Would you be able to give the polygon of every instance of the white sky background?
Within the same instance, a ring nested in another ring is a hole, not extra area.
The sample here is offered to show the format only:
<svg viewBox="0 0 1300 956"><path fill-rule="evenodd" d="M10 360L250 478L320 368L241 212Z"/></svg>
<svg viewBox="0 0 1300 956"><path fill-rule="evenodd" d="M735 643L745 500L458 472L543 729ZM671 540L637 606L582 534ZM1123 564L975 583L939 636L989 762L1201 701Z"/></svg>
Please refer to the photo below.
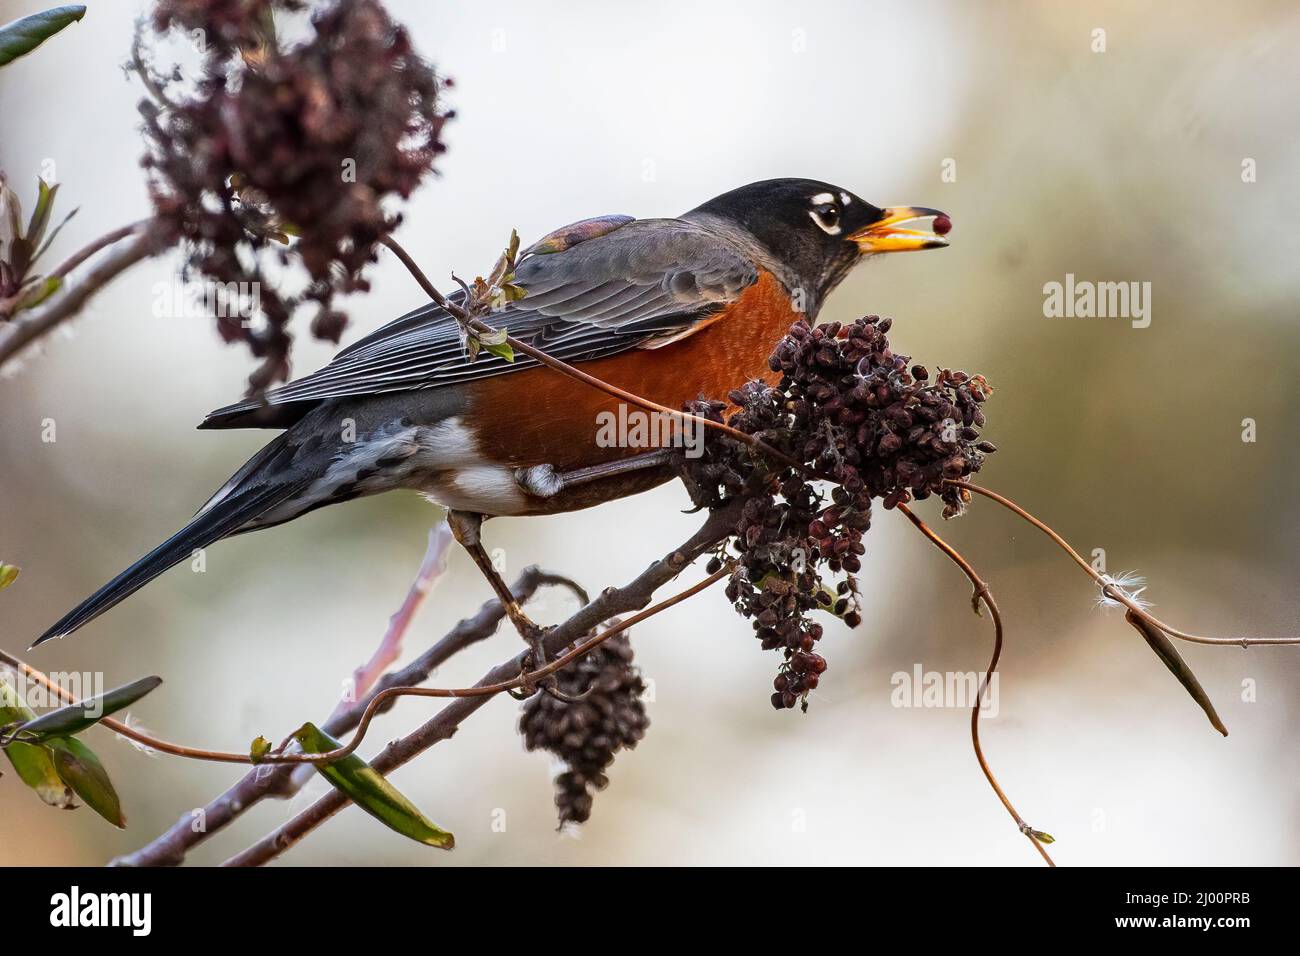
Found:
<svg viewBox="0 0 1300 956"><path fill-rule="evenodd" d="M808 176L840 183L876 203L940 206L955 214L954 249L878 262L846 283L825 314L894 313L896 334L921 360L982 368L1007 396L990 484L1018 491L1085 540L1158 575L1160 610L1189 627L1239 632L1243 614L1265 634L1294 629L1295 505L1268 506L1271 476L1293 461L1295 429L1278 415L1252 464L1229 439L1177 458L1186 416L1226 435L1251 410L1294 407L1295 352L1276 348L1277 373L1250 404L1207 420L1172 361L1199 335L1212 353L1211 306L1258 305L1240 331L1265 344L1295 320L1294 237L1278 223L1297 211L1294 186L1274 179L1244 193L1236 172L1241 155L1259 155L1262 170L1294 169L1294 25L1276 4L1194 18L1104 4L1087 13L1033 5L906 3L391 3L423 52L457 82L441 172L411 202L400 237L437 282L487 268L514 226L525 240L594 214L675 215L732 186L771 176ZM967 610L965 582L893 516L880 512L867 542L868 624L854 634L828 628L829 671L808 715L772 712L765 701L778 660L761 650L718 591L633 631L640 661L657 689L648 739L618 759L581 840L554 835L547 758L521 752L511 701L493 701L458 734L397 776L400 787L459 838L455 854L433 856L350 809L285 859L297 863L1035 863L988 787L970 754L965 711L891 708L889 676L896 671L983 668L991 635ZM973 559L983 549L1011 622L1000 710L985 730L986 752L1024 816L1055 835L1063 864L1297 862L1294 653L1188 651L1234 735L1222 741L1120 619L1093 612L1087 583L1029 535L986 511L949 527ZM24 579L3 595L4 647L18 651L55 616L174 529L266 436L192 431L207 410L237 398L252 364L241 348L221 348L209 321L152 318L155 283L171 281L175 259L141 265L0 388L0 557L24 565ZM34 663L54 669L104 669L111 684L156 671L168 681L140 710L151 730L179 739L234 749L326 713L342 678L369 653L416 567L432 510L411 495L357 503L211 549L205 576L177 570ZM0 73L0 165L25 199L45 159L55 160L62 209L82 208L55 245L52 262L109 228L146 214L134 106L141 92L120 73L138 4L96 2L84 21ZM59 816L0 779L0 862L94 862L135 847L234 779L229 769L141 757L100 737L133 825L119 836L85 812ZM626 581L697 526L673 486L576 516L490 522L488 546L504 548L510 572L540 562L597 587ZM1153 280L1190 302L1176 320L1165 310L1145 339L1094 326L1050 327L1039 312L1041 283L1066 273ZM488 597L472 566L458 554L409 638L420 649ZM371 296L355 302L345 344L420 302L419 290L397 263L379 263ZM285 818L286 807L271 802L194 858L216 862ZM465 684L517 647L505 630L437 675L441 684ZM431 711L409 700L375 726L372 752ZM1187 523L1243 496L1231 530L1194 536ZM326 361L330 347L301 340L294 358L299 375ZM1109 61L1088 51L1089 28L1110 26ZM1156 378L1154 398L1128 389L1130 365ZM0 22L40 9L42 3L0 2ZM1259 703L1237 702L1243 676L1259 681ZM1245 367L1269 354L1216 346ZM46 416L61 430L53 447L35 440ZM940 161L957 157L959 183L940 183ZM556 621L570 606L552 595L538 615ZM492 832L494 810L506 810L507 832ZM1255 494L1233 492L1244 468Z"/></svg>

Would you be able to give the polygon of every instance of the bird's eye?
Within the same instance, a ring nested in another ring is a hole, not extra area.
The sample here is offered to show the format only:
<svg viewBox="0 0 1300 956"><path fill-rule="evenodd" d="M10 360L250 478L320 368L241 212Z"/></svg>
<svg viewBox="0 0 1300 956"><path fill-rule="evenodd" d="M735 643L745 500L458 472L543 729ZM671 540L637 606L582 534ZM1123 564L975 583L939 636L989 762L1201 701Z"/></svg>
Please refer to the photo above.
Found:
<svg viewBox="0 0 1300 956"><path fill-rule="evenodd" d="M822 203L814 206L810 212L812 218L821 229L830 235L837 235L840 231L840 211L837 205L827 203Z"/></svg>

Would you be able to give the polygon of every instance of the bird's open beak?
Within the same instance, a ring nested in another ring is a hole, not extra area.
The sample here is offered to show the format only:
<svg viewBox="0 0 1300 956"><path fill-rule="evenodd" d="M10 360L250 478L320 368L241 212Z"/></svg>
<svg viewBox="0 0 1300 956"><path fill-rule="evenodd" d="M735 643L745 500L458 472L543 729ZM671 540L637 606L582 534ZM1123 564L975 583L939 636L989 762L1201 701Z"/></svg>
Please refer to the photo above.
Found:
<svg viewBox="0 0 1300 956"><path fill-rule="evenodd" d="M883 218L850 236L863 254L919 250L946 247L949 241L943 236L951 227L951 221L947 215L938 210L924 207L891 207L883 210ZM934 223L931 230L904 228L899 224L912 222L921 219L933 219Z"/></svg>

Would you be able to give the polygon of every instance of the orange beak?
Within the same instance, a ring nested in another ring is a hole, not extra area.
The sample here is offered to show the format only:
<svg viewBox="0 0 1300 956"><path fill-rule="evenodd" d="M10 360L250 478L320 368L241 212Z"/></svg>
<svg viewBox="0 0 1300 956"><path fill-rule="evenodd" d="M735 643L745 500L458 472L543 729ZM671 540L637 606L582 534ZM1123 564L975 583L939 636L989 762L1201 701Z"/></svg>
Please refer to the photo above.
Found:
<svg viewBox="0 0 1300 956"><path fill-rule="evenodd" d="M848 237L856 243L863 254L886 252L909 251L946 247L949 243L939 231L908 228L900 225L922 219L942 220L949 229L951 224L947 215L938 210L922 207L891 207L883 210L884 218ZM946 233L948 228L939 227Z"/></svg>

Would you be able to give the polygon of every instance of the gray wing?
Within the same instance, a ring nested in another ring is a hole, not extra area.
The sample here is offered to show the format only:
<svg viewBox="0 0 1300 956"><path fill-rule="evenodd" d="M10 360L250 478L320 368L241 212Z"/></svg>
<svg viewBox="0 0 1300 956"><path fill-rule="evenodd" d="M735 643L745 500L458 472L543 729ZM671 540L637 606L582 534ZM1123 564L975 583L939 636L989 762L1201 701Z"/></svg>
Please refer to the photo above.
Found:
<svg viewBox="0 0 1300 956"><path fill-rule="evenodd" d="M757 280L757 269L731 242L711 231L680 220L637 220L602 236L581 242L563 252L527 257L516 270L516 283L526 291L525 297L491 316L491 323L563 361L576 363L608 356L683 334L731 301ZM453 317L432 303L397 319L344 350L319 371L267 392L262 401L244 401L211 412L199 427L286 427L319 402L329 399L445 386L534 367L536 360L517 354L513 363L484 352L469 362ZM459 303L463 293L450 297Z"/></svg>

